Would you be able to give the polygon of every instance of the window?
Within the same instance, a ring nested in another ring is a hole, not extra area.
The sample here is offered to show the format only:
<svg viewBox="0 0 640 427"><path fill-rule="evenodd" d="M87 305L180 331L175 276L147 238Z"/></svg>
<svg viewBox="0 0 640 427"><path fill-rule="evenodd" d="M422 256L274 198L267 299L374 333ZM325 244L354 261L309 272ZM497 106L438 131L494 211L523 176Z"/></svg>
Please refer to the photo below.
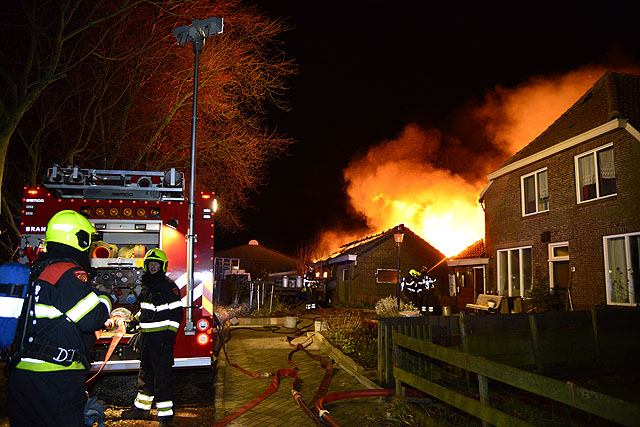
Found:
<svg viewBox="0 0 640 427"><path fill-rule="evenodd" d="M349 269L346 268L342 270L342 281L344 282L348 282L349 280Z"/></svg>
<svg viewBox="0 0 640 427"><path fill-rule="evenodd" d="M635 286L639 279L640 269L640 255L639 251L640 241L640 233L619 235L603 237L604 243L605 273L607 304L635 304L640 302L640 296L635 290Z"/></svg>
<svg viewBox="0 0 640 427"><path fill-rule="evenodd" d="M521 177L521 191L523 216L541 212L548 211L549 207L548 196L547 169L543 169Z"/></svg>
<svg viewBox="0 0 640 427"><path fill-rule="evenodd" d="M397 283L398 274L396 269L377 269L376 278L376 283Z"/></svg>
<svg viewBox="0 0 640 427"><path fill-rule="evenodd" d="M532 266L531 247L516 248L497 251L498 267L498 290L500 295L528 297L532 287Z"/></svg>
<svg viewBox="0 0 640 427"><path fill-rule="evenodd" d="M583 202L616 194L616 181L613 150L613 144L593 150L575 157L576 176L577 184L577 198L578 202Z"/></svg>
<svg viewBox="0 0 640 427"><path fill-rule="evenodd" d="M548 245L549 257L550 287L562 290L568 290L571 284L571 271L569 263L569 246L568 242L560 242L556 243L551 243Z"/></svg>

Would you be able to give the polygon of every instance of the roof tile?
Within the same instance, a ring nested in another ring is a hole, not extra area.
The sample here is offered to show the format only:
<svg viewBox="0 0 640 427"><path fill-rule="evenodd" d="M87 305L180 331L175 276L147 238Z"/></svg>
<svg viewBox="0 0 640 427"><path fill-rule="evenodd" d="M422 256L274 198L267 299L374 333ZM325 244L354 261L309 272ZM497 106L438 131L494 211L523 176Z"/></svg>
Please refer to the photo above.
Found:
<svg viewBox="0 0 640 427"><path fill-rule="evenodd" d="M640 76L631 74L611 72L606 72L576 103L563 114L541 134L504 163L503 167L515 162L608 122L616 118L625 119L637 129L640 129L640 105L638 101L640 97Z"/></svg>

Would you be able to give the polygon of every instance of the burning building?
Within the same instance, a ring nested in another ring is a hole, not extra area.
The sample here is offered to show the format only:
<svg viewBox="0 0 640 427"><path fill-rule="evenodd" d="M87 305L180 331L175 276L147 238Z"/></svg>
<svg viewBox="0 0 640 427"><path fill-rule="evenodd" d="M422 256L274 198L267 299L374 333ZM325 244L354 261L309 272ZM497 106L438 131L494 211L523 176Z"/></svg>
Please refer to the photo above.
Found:
<svg viewBox="0 0 640 427"><path fill-rule="evenodd" d="M448 295L447 275L446 258L442 253L407 227L401 226L403 231L402 241L399 247L396 242L397 226L377 234L370 235L341 246L338 250L316 261L314 267L319 278L326 280L327 290L332 303L355 305L366 303L374 303L387 296L395 296L398 288L398 276L407 278L410 270L429 271L428 275L436 280L436 290L429 295L436 299L440 296ZM438 301L424 301L434 305ZM398 271L398 252L400 270Z"/></svg>

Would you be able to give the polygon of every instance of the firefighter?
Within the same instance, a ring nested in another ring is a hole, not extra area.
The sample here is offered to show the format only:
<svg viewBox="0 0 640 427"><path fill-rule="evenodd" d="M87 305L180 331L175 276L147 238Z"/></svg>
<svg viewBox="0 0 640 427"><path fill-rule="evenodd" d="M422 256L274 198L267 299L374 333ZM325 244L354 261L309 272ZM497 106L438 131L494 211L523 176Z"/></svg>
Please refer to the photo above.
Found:
<svg viewBox="0 0 640 427"><path fill-rule="evenodd" d="M422 294L425 288L423 278L421 273L414 269L411 269L409 273L410 277L410 281L403 283L403 290L405 290L410 300L414 306L420 307L422 300Z"/></svg>
<svg viewBox="0 0 640 427"><path fill-rule="evenodd" d="M85 381L90 363L88 359L91 346L95 343L95 331L100 330L109 316L112 305L107 293L91 288L91 271L88 253L94 228L85 217L72 210L64 210L55 214L48 223L45 235L45 250L39 255L31 269L31 280L35 280L35 304L27 319L27 337L22 353L15 356L16 365L8 369L7 390L7 404L11 426L85 426L84 410L87 399Z"/></svg>
<svg viewBox="0 0 640 427"><path fill-rule="evenodd" d="M315 310L317 302L317 283L313 276L313 267L308 272L304 274L303 279L303 286L302 291L305 296L305 306L306 310Z"/></svg>
<svg viewBox="0 0 640 427"><path fill-rule="evenodd" d="M171 377L171 370L174 362L173 353L177 331L183 317L183 308L179 290L175 283L166 276L168 260L165 252L157 248L149 250L145 256L143 267L145 272L142 277L143 289L140 295L140 310L134 317L138 322L142 333L140 359L140 367L138 377L138 391L133 407L123 412L122 419L151 419L150 410L154 400L160 425L171 425L173 418L173 407Z"/></svg>
<svg viewBox="0 0 640 427"><path fill-rule="evenodd" d="M421 272L412 268L409 273L410 275L410 281L403 284L403 289L406 290L409 298L413 304L426 314L434 314L437 307L437 299L435 296L435 284L436 280L429 277L425 268Z"/></svg>

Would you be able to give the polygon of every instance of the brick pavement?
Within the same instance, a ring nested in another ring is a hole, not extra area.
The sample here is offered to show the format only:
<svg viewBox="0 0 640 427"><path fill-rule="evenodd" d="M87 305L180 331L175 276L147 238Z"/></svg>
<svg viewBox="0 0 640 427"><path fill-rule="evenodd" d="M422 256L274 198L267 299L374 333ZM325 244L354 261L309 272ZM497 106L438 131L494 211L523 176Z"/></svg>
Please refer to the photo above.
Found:
<svg viewBox="0 0 640 427"><path fill-rule="evenodd" d="M253 373L272 373L280 369L292 367L287 363L287 356L294 348L285 341L287 334L249 329L233 328L231 332L231 338L226 345L228 355L231 362ZM227 424L232 427L269 426L313 426L317 424L303 412L293 400L291 391L292 377L282 377L277 391L249 411ZM219 363L218 382L216 386L216 422L231 413L266 390L273 378L254 378L227 364L221 350ZM374 418L382 415L385 411L383 398L357 398L331 403L326 406L332 417L343 426L357 426L377 425ZM319 362L311 358L301 350L293 354L292 359L298 369L298 379L297 388L307 406L312 408L314 402L311 402L325 373ZM343 370L334 364L333 375L328 393L366 388ZM304 344L312 343L306 349L313 354L322 354L312 339ZM304 342L308 337L303 336L293 341L295 345ZM278 332L294 331L282 328Z"/></svg>

